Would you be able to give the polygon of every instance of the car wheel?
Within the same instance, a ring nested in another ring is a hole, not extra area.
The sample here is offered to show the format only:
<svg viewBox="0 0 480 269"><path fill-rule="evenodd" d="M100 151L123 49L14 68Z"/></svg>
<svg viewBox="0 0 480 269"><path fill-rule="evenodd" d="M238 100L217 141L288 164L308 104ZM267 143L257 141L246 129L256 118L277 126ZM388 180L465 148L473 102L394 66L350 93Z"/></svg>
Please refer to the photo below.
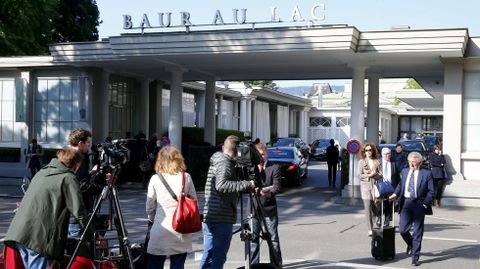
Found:
<svg viewBox="0 0 480 269"><path fill-rule="evenodd" d="M297 184L295 185L299 187L303 185L303 178L299 175L298 175L295 182Z"/></svg>

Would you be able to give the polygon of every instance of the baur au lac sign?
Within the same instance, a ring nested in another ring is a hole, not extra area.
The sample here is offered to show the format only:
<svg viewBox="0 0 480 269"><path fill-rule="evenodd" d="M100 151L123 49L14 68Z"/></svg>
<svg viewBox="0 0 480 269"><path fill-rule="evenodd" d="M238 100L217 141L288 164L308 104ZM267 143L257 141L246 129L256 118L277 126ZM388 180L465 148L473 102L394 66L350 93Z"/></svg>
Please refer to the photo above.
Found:
<svg viewBox="0 0 480 269"><path fill-rule="evenodd" d="M293 22L300 22L307 21L303 14L306 14L305 10L301 10L296 4L292 10L291 15L288 21L284 21L277 15L277 7L270 7L270 20L261 22L251 22L247 20L247 9L232 9L232 16L227 16L233 20L231 21L224 21L224 15L220 10L216 10L213 14L211 23L205 24L195 24L191 21L195 21L190 12L184 11L179 13L178 18L174 17L171 12L159 12L155 19L149 18L145 12L139 20L134 20L131 15L127 14L123 15L123 29L127 30L130 29L166 28L177 27L204 26L240 25L250 23L270 23ZM310 8L309 13L310 17L307 17L309 21L321 21L325 20L325 4L316 4ZM173 24L173 20L177 20L179 24Z"/></svg>

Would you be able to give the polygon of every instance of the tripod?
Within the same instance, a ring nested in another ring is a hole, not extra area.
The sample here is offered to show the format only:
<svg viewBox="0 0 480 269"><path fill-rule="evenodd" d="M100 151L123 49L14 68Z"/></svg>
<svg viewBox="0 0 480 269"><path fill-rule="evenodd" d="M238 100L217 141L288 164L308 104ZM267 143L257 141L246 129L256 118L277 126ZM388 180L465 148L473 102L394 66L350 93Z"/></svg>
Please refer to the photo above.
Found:
<svg viewBox="0 0 480 269"><path fill-rule="evenodd" d="M243 199L240 200L241 206L241 218L240 239L244 242L245 258L245 269L249 269L252 268L251 261L251 240L262 239L266 241L268 246L269 252L270 257L274 264L269 268L281 268L280 262L276 252L275 251L271 237L265 218L265 212L260 200L259 194L254 190L248 194L249 202L249 215L244 221L243 214ZM253 230L253 219L256 218L258 222L260 229L260 234L256 234ZM245 169L241 168L244 177L245 179Z"/></svg>
<svg viewBox="0 0 480 269"><path fill-rule="evenodd" d="M82 244L85 242L87 234L92 226L96 215L100 212L102 202L107 198L109 201L109 220L114 220L113 221L117 233L120 250L119 256L111 257L107 250L106 257L101 257L102 259L109 260L119 260L123 262L123 265L127 265L127 268L135 269L131 252L128 238L121 211L120 204L115 184L115 182L120 172L120 164L115 165L109 164L110 171L106 175L106 184L102 191L94 208L94 210L89 220L70 259L66 269L70 269L75 259ZM107 230L113 230L110 222ZM94 253L95 257L98 253Z"/></svg>

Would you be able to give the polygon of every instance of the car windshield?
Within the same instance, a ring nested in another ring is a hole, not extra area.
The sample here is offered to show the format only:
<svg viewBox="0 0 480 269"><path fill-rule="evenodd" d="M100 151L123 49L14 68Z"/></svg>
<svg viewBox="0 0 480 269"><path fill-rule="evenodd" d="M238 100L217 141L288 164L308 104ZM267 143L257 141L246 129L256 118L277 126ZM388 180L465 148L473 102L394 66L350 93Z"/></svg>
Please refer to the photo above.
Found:
<svg viewBox="0 0 480 269"><path fill-rule="evenodd" d="M404 150L409 151L424 151L425 149L423 147L421 142L405 142L401 144L403 144Z"/></svg>
<svg viewBox="0 0 480 269"><path fill-rule="evenodd" d="M292 147L294 146L294 140L292 139L280 139L272 143L272 146L277 147L287 146Z"/></svg>
<svg viewBox="0 0 480 269"><path fill-rule="evenodd" d="M293 150L277 149L268 149L268 154L269 158L276 159L286 159L284 158L290 159L294 158L294 155Z"/></svg>
<svg viewBox="0 0 480 269"><path fill-rule="evenodd" d="M329 140L320 140L317 146L318 147L328 147L330 144Z"/></svg>

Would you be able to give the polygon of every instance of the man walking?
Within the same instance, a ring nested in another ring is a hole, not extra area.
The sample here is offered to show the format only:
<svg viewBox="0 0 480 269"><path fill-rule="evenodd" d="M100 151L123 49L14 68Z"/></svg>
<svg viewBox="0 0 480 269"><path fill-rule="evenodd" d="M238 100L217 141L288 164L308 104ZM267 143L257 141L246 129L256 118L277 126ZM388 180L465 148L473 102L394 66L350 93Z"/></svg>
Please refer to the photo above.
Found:
<svg viewBox="0 0 480 269"><path fill-rule="evenodd" d="M399 175L399 171L395 162L391 160L391 150L385 146L381 151L381 165L380 172L381 170L382 181L390 183L395 190L400 180ZM385 200L384 202L383 200L384 208L385 221L384 225L389 226L393 214L392 209L392 201ZM380 214L377 215L380 216Z"/></svg>
<svg viewBox="0 0 480 269"><path fill-rule="evenodd" d="M338 148L334 145L334 139L330 139L330 145L326 150L326 154L328 169L328 175L329 187L331 187L335 188L336 182L336 176L338 161L339 156L339 152Z"/></svg>
<svg viewBox="0 0 480 269"><path fill-rule="evenodd" d="M399 231L407 246L407 255L412 254L412 265L416 266L420 265L419 260L424 229L424 220L426 214L432 214L432 210L431 206L433 198L433 180L431 170L420 168L422 157L420 153L416 152L411 152L408 157L409 168L402 169L401 176L401 181L395 190L395 193L390 196L390 200L400 199L400 223ZM413 234L409 233L413 227Z"/></svg>

